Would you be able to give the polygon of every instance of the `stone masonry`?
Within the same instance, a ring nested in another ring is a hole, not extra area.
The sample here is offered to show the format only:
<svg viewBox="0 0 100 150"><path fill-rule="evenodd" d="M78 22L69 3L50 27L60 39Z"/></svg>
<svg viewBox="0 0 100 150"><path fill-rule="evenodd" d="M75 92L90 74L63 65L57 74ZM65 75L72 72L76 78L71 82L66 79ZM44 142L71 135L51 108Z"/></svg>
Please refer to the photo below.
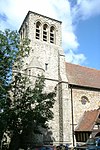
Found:
<svg viewBox="0 0 100 150"><path fill-rule="evenodd" d="M58 144L64 142L62 141L68 142L69 140L67 134L65 135L64 133L68 132L67 123L68 121L69 123L69 118L67 118L69 112L65 111L67 107L67 102L65 106L65 100L69 98L66 97L66 93L68 93L68 85L66 76L65 71L65 58L62 46L61 24L63 24L61 22L36 13L30 12L29 11L20 29L20 34L22 39L26 36L31 40L31 44L30 45L32 49L28 57L25 59L24 70L27 70L27 74L29 74L34 77L32 77L33 84L38 74L44 74L44 75L46 79L46 90L49 91L53 91L56 86L57 88L57 95L55 104L53 109L54 115L54 119L49 123L52 131L54 142L54 144ZM46 23L47 27L47 41L43 41L43 27ZM50 28L54 26L54 43L50 43ZM39 32L40 36L39 39L36 39L36 23L38 22L40 23Z"/></svg>
<svg viewBox="0 0 100 150"><path fill-rule="evenodd" d="M64 52L62 48L62 25L61 21L56 20L36 13L29 11L25 18L19 31L22 39L23 38L28 37L31 41L30 45L31 49L29 56L25 59L25 63L23 65L23 70L27 72L27 74L31 76L32 83L34 84L35 81L38 74L44 74L46 81L45 79L46 85L46 90L49 91L53 91L55 87L57 88L57 92L56 101L53 108L54 116L53 120L49 122L50 129L52 133L53 143L54 144L59 144L61 143L66 144L66 143L74 145L75 139L74 131L84 111L93 109L97 109L100 98L100 91L87 89L83 88L70 88L66 74L65 61L65 57ZM84 96L88 97L88 101L87 101L86 105L83 105L81 100L82 96Z"/></svg>

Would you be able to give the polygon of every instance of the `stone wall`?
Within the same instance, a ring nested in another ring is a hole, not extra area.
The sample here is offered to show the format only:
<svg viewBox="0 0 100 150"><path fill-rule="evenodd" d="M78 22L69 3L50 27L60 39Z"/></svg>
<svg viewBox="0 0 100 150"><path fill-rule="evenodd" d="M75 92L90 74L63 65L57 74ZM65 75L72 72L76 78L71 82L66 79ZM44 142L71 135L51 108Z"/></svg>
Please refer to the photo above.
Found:
<svg viewBox="0 0 100 150"><path fill-rule="evenodd" d="M79 88L72 88L72 94L73 110L73 115L74 131L79 122L85 111L97 109L99 108L100 100L100 91L98 90L96 90L88 88L81 88L77 87ZM85 104L83 100L83 104L82 101L82 97L86 97L87 99ZM70 94L71 96L71 91L69 88ZM70 121L72 121L71 119Z"/></svg>
<svg viewBox="0 0 100 150"><path fill-rule="evenodd" d="M23 25L20 30L24 35L23 31L23 27L25 32L25 24L27 24L26 32L28 37L31 41L30 45L31 49L29 56L26 58L25 59L24 67L23 67L26 71L28 75L30 75L32 83L34 84L35 81L38 74L42 74L45 76L46 80L45 79L46 87L45 89L47 93L48 92L53 91L55 87L57 88L57 92L56 101L53 108L54 116L53 120L49 122L50 129L52 133L53 141L54 139L54 144L59 144L59 142L63 142L63 136L65 141L66 140L64 132L66 131L66 125L65 121L63 124L63 114L64 112L66 116L65 108L67 106L63 103L66 99L66 88L67 90L66 82L68 85L65 72L65 59L64 52L62 48L62 43L61 26L61 22L51 18L34 13L30 12L28 16L26 18L23 23ZM50 36L49 38L50 32L50 27L53 26L54 26L55 30L55 38L54 43L50 43ZM43 25L46 24L47 24L48 28L48 34L47 41L43 41ZM40 39L36 39L36 24L38 20L41 24L40 33ZM63 98L64 96L64 100L63 102ZM26 35L22 36L23 37Z"/></svg>
<svg viewBox="0 0 100 150"><path fill-rule="evenodd" d="M57 88L57 92L56 101L53 108L54 116L53 120L49 122L50 129L54 143L54 144L65 143L63 144L70 143L70 145L73 141L73 131L77 125L84 112L88 110L97 109L100 98L100 91L92 90L94 89L84 88L72 88L72 92L71 90L68 86L68 81L66 76L65 63L65 59L64 52L62 48L62 33L61 22L39 14L31 12L29 12L24 21L20 29L21 37L21 38L28 37L31 41L30 45L31 49L29 56L25 58L25 63L23 64L23 68L26 72L31 78L33 85L39 73L40 75L44 74L46 81L45 79L46 86L45 91L49 92L53 91L55 87ZM36 24L38 20L41 24L40 31L40 38L36 40ZM54 43L50 43L50 27L53 26L55 30L54 35L55 36ZM47 35L47 41L43 40L43 24L47 24L48 28L47 29L48 34ZM86 104L82 104L81 97L83 96L87 97L87 101Z"/></svg>

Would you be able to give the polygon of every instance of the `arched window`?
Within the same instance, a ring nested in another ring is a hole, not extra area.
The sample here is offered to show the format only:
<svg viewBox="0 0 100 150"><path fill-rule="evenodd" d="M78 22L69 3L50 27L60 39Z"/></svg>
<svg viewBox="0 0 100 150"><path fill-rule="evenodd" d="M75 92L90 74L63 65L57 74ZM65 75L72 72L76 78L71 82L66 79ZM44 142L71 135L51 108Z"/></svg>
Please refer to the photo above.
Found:
<svg viewBox="0 0 100 150"><path fill-rule="evenodd" d="M54 43L55 35L55 29L52 25L50 28L50 43Z"/></svg>
<svg viewBox="0 0 100 150"><path fill-rule="evenodd" d="M25 29L23 27L23 40L25 37Z"/></svg>
<svg viewBox="0 0 100 150"><path fill-rule="evenodd" d="M26 22L25 27L25 37L29 36L28 35L28 26Z"/></svg>
<svg viewBox="0 0 100 150"><path fill-rule="evenodd" d="M40 29L41 23L38 21L36 24L36 39L40 39Z"/></svg>
<svg viewBox="0 0 100 150"><path fill-rule="evenodd" d="M48 28L47 24L44 24L43 27L43 41L47 41L47 35L48 37L47 32Z"/></svg>

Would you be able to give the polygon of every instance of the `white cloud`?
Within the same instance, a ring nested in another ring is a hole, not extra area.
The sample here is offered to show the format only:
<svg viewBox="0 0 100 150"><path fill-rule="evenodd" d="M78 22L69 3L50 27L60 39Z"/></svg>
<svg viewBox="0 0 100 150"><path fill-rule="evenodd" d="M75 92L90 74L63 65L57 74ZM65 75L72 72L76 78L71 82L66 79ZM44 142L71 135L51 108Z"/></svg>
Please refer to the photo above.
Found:
<svg viewBox="0 0 100 150"><path fill-rule="evenodd" d="M79 44L77 40L77 38L74 33L70 31L66 31L66 30L67 29L63 30L63 43L62 41L63 45L63 46L65 50L65 53L68 49L72 49L74 51L78 48Z"/></svg>
<svg viewBox="0 0 100 150"><path fill-rule="evenodd" d="M66 61L69 62L76 64L83 64L84 61L86 61L86 57L82 54L76 54L71 50L69 50L66 56Z"/></svg>
<svg viewBox="0 0 100 150"><path fill-rule="evenodd" d="M5 0L0 0L1 1L0 4L1 2L0 7L0 13L3 12L8 16L8 22L10 27L10 24L13 28L18 29L20 26L28 11L30 10L44 15L46 14L47 16L57 18L55 15L56 14L52 8L52 7L49 2L49 0L42 0L44 1L40 0L7 0L3 1Z"/></svg>
<svg viewBox="0 0 100 150"><path fill-rule="evenodd" d="M78 20L85 20L96 15L100 15L100 0L77 0L77 4L72 8L73 19L74 21L76 20L80 21Z"/></svg>
<svg viewBox="0 0 100 150"><path fill-rule="evenodd" d="M26 15L29 10L45 15L49 17L57 19L61 21L62 21L62 35L63 47L66 54L67 58L69 57L69 59L72 63L74 58L74 64L75 62L75 61L79 63L83 62L85 60L85 56L82 54L74 54L77 49L78 49L79 45L77 38L74 32L74 29L72 23L73 19L72 17L70 4L68 0L30 0L0 0L0 13L3 13L7 15L7 21L3 21L0 23L1 29L8 28L15 29L19 29L22 22ZM74 10L76 15L79 11L76 5L76 9L74 6L73 12L74 12ZM79 5L81 6L82 1L80 0ZM71 51L69 50L70 48L71 50ZM71 60L70 58L71 56Z"/></svg>

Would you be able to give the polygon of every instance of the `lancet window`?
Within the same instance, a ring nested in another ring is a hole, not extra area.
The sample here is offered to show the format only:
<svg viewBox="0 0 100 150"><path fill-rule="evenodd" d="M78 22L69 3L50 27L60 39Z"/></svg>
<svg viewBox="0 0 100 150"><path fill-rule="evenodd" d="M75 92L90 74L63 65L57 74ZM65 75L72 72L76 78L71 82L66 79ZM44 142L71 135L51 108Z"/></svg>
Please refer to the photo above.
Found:
<svg viewBox="0 0 100 150"><path fill-rule="evenodd" d="M41 23L38 21L36 24L36 39L40 39L40 33Z"/></svg>
<svg viewBox="0 0 100 150"><path fill-rule="evenodd" d="M50 28L50 43L54 43L55 41L55 29L52 25Z"/></svg>
<svg viewBox="0 0 100 150"><path fill-rule="evenodd" d="M48 31L47 33L48 28L47 24L44 24L43 27L43 41L47 41L48 35Z"/></svg>

